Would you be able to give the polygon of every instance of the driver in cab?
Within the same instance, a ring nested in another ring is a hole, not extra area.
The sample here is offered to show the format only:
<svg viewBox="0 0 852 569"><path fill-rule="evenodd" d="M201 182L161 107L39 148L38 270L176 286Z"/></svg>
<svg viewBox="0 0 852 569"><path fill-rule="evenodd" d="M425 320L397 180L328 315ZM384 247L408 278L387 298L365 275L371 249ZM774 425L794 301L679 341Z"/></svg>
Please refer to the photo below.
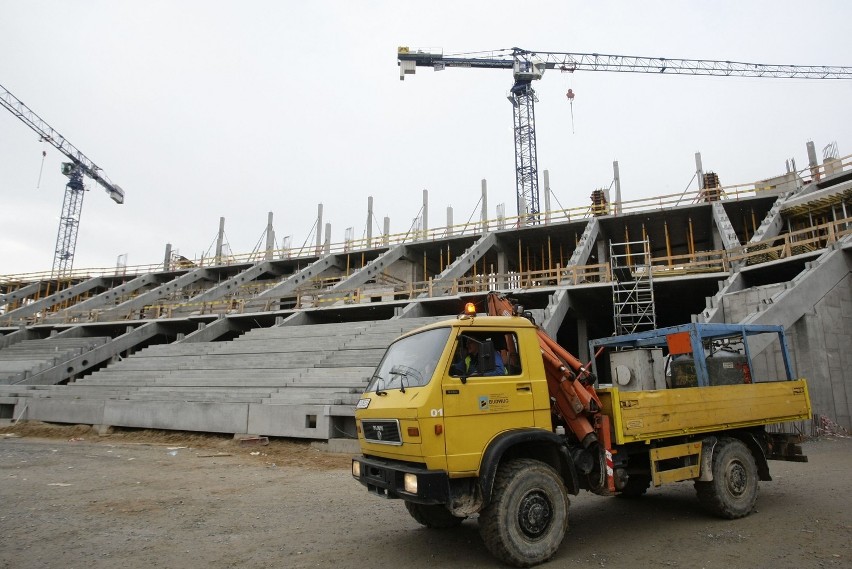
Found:
<svg viewBox="0 0 852 569"><path fill-rule="evenodd" d="M451 369L451 375L458 376L493 376L506 375L506 371L501 354L496 350L492 350L494 357L494 369L481 374L478 369L479 365L479 354L481 342L470 336L463 336L464 347L464 351L461 357L456 360Z"/></svg>

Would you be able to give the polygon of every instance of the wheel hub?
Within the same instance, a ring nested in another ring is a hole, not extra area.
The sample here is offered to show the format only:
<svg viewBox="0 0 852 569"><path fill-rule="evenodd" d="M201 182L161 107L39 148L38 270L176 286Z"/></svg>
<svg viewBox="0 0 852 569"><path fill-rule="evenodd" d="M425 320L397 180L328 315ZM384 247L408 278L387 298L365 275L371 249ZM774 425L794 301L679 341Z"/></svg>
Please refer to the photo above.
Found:
<svg viewBox="0 0 852 569"><path fill-rule="evenodd" d="M549 499L544 492L538 491L533 491L526 494L521 501L518 513L518 523L522 532L528 537L536 539L542 536L547 530L551 523L553 515L553 509Z"/></svg>
<svg viewBox="0 0 852 569"><path fill-rule="evenodd" d="M747 475L744 466L738 462L733 462L729 465L726 478L728 491L735 496L740 496L745 493L747 486Z"/></svg>

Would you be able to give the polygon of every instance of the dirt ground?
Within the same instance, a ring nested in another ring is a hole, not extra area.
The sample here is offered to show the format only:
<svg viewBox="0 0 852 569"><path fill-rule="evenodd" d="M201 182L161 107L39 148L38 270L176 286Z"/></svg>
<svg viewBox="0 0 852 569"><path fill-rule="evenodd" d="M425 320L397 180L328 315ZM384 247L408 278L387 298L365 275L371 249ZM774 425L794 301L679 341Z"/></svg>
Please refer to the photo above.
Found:
<svg viewBox="0 0 852 569"><path fill-rule="evenodd" d="M301 568L316 567L356 568L377 567L433 568L437 566L501 567L482 546L475 520L467 520L458 530L442 531L424 529L411 519L400 502L376 498L350 477L348 456L324 453L304 443L273 439L268 446L241 447L229 437L146 431L123 431L100 437L88 428L25 424L0 429L0 569L60 568L74 569L175 567L211 569L269 567ZM638 501L604 498L585 493L572 498L568 535L554 558L542 567L581 567L634 568L647 567L783 569L852 566L852 483L852 439L832 436L804 444L810 463L771 462L773 481L762 483L756 512L744 519L731 521L712 518L699 507L691 484L683 483L655 489Z"/></svg>

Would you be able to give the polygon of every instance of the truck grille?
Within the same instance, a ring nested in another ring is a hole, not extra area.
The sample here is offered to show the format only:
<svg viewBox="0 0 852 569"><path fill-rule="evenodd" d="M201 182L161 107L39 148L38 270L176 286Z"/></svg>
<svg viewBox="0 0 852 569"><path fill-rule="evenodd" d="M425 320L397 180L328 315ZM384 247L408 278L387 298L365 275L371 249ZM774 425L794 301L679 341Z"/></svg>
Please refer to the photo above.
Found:
<svg viewBox="0 0 852 569"><path fill-rule="evenodd" d="M362 420L362 426L363 432L366 440L376 443L382 444L401 445L402 443L399 425L399 421L395 419L390 419L386 420Z"/></svg>

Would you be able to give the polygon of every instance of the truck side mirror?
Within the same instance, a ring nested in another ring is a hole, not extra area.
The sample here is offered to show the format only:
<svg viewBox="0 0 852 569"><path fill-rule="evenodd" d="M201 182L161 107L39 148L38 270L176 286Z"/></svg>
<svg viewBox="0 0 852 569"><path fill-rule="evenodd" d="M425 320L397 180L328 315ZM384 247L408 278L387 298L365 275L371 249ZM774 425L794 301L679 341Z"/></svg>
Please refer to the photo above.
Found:
<svg viewBox="0 0 852 569"><path fill-rule="evenodd" d="M495 358L495 350L493 341L489 339L481 343L479 347L478 360L478 370L480 375L486 375L495 371L496 367Z"/></svg>

